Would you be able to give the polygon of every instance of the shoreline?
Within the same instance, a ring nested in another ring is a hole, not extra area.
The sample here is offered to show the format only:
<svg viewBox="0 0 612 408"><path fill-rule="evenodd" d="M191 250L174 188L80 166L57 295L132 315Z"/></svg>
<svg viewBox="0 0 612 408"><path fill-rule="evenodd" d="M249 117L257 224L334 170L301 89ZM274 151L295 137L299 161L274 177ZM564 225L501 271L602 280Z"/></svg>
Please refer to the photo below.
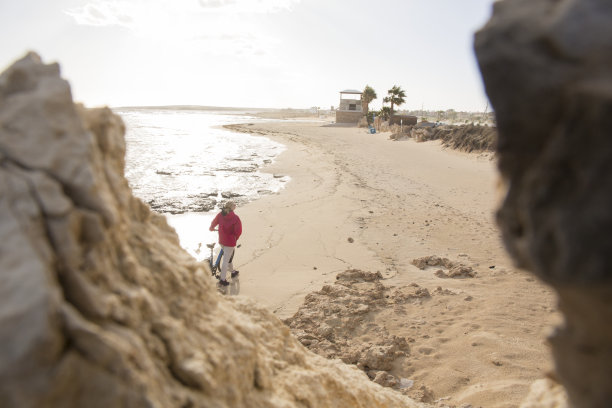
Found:
<svg viewBox="0 0 612 408"><path fill-rule="evenodd" d="M545 376L553 367L544 339L547 332L559 319L552 291L525 272L515 269L504 249L493 216L496 200L497 170L491 156L465 153L442 148L439 142L391 141L385 133L370 134L359 128L330 127L315 123L268 122L238 126L245 132L263 135L286 145L287 149L262 171L289 175L292 181L280 192L249 203L236 211L245 225L236 267L241 270L240 294L254 299L283 319L291 317L302 305L307 295L335 282L338 274L350 269L381 273L383 286L400 289L415 285L446 296L434 296L410 310L379 312L368 315L356 335L366 344L378 330L412 340L410 357L397 361L393 374L426 387L426 394L454 402L495 407L518 406L534 380ZM437 267L416 268L413 259L434 256L462 263L476 272L476 278L454 279L436 275Z"/></svg>

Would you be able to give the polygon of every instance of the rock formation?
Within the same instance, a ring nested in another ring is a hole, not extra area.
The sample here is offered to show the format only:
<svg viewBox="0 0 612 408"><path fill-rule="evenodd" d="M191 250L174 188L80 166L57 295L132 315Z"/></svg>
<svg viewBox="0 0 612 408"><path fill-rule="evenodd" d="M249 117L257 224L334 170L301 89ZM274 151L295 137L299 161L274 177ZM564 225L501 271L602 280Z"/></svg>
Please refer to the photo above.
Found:
<svg viewBox="0 0 612 408"><path fill-rule="evenodd" d="M609 407L612 397L612 270L612 3L598 0L515 0L496 2L491 20L475 37L475 48L489 98L495 110L499 135L499 168L508 188L497 217L506 245L518 265L531 271L556 289L565 322L550 339L556 364L557 375L568 392L573 407Z"/></svg>
<svg viewBox="0 0 612 408"><path fill-rule="evenodd" d="M125 146L123 122L107 108L86 109L73 103L68 83L60 78L58 64L45 65L31 52L0 76L0 350L0 406L6 407L405 407L423 406L396 392L373 383L359 369L309 353L273 314L245 299L227 299L218 294L207 271L180 248L177 236L163 218L133 196L123 174Z"/></svg>
<svg viewBox="0 0 612 408"><path fill-rule="evenodd" d="M415 284L398 288L384 285L381 273L351 269L337 275L335 284L324 286L320 291L309 294L296 314L285 321L300 342L314 352L327 358L338 358L349 364L354 364L368 374L369 378L376 383L393 388L417 400L425 402L433 402L433 393L425 384L414 388L403 385L410 379L403 377L408 372L400 367L411 358L411 347L415 342L415 338L392 335L387 328L384 317L377 325L381 312L392 310L409 321L412 317L404 311L406 306L417 305L427 308L427 303L434 296L451 296L456 294L438 287L432 294L428 289Z"/></svg>
<svg viewBox="0 0 612 408"><path fill-rule="evenodd" d="M476 271L471 267L458 262L452 261L447 258L442 258L434 255L413 259L412 264L422 270L431 267L440 266L448 270L437 269L436 276L443 278L472 278L476 276Z"/></svg>
<svg viewBox="0 0 612 408"><path fill-rule="evenodd" d="M413 139L418 142L422 142L434 140L440 140L443 146L462 151L469 152L494 152L497 138L497 132L496 127L470 124L460 125L435 125L432 122L431 126L418 125L410 126L405 126L396 133L390 134L390 139L398 141Z"/></svg>

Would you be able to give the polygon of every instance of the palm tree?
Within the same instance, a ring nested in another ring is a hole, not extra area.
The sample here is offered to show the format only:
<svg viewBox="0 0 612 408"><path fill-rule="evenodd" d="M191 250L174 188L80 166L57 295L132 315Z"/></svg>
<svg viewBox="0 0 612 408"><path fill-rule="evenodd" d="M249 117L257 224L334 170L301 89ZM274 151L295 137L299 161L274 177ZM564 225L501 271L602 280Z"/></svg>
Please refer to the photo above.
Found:
<svg viewBox="0 0 612 408"><path fill-rule="evenodd" d="M368 85L366 85L361 96L362 103L362 107L365 113L367 114L369 110L369 103L375 99L377 98L377 96L375 90Z"/></svg>
<svg viewBox="0 0 612 408"><path fill-rule="evenodd" d="M390 116L390 108L387 106L383 106L378 112L378 116L382 118L382 120L388 120Z"/></svg>
<svg viewBox="0 0 612 408"><path fill-rule="evenodd" d="M383 105L391 102L391 98L387 96L388 97L384 97L383 100Z"/></svg>
<svg viewBox="0 0 612 408"><path fill-rule="evenodd" d="M390 112L393 116L394 109L394 105L398 106L402 105L405 101L406 96L405 91L395 84L391 89L388 90L388 96L384 98L384 102L390 102L391 106L390 107Z"/></svg>

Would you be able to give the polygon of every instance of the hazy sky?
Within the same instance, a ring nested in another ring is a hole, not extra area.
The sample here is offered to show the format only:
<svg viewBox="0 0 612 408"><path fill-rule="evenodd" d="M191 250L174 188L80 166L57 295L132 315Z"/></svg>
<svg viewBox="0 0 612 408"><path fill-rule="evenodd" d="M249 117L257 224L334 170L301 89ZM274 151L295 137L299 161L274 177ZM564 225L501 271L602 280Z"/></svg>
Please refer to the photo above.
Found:
<svg viewBox="0 0 612 408"><path fill-rule="evenodd" d="M478 111L485 110L486 99L472 48L473 35L490 17L493 0L173 0L0 0L0 69L4 69L31 49L39 53L45 62L60 62L63 76L71 82L74 98L88 106L108 105L112 106L190 104L220 106L298 108L338 106L340 90L373 87L380 97L371 106L376 109L389 88L399 84L407 93L404 109L444 110L448 109Z"/></svg>

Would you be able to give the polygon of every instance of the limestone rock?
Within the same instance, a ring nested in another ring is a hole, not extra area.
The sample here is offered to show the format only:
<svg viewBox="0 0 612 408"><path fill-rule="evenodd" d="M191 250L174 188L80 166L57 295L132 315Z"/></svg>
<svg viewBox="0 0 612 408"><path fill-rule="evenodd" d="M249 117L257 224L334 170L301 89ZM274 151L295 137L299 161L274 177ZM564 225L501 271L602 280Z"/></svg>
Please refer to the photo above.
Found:
<svg viewBox="0 0 612 408"><path fill-rule="evenodd" d="M565 390L560 384L550 379L541 379L534 382L531 387L529 394L521 404L520 408L570 408Z"/></svg>
<svg viewBox="0 0 612 408"><path fill-rule="evenodd" d="M429 290L416 284L398 287L383 285L381 274L353 269L337 274L336 282L306 296L305 301L296 314L285 321L300 342L314 352L327 358L337 358L349 364L354 364L366 373L371 380L386 387L390 387L402 392L409 393L411 398L420 398L424 396L402 384L401 378L404 373L400 367L411 359L411 344L415 339L390 334L384 323L376 324L378 314L394 310L399 314L405 314L403 309L407 304L425 308L434 296L447 296L455 294L439 287L431 294Z"/></svg>
<svg viewBox="0 0 612 408"><path fill-rule="evenodd" d="M612 326L612 220L612 101L612 3L598 0L515 0L495 2L493 17L475 37L475 47L486 90L495 111L499 136L498 148L499 168L508 188L497 215L506 246L519 266L530 270L557 289L560 308L565 316L565 325L559 328L551 340L560 382L566 387L573 407L605 407L612 398Z"/></svg>
<svg viewBox="0 0 612 408"><path fill-rule="evenodd" d="M165 219L133 196L123 174L125 146L123 122L107 108L86 109L73 103L68 83L60 78L58 65L44 65L36 54L30 53L0 75L0 362L0 399L2 407L290 407L294 406L409 407L422 406L396 392L372 383L363 372L336 361L327 360L307 351L273 314L245 299L229 299L219 296L207 270L180 248L177 235Z"/></svg>
<svg viewBox="0 0 612 408"><path fill-rule="evenodd" d="M447 258L442 258L435 255L413 259L412 264L423 270L429 267L441 266L449 271L445 271L441 269L436 270L435 275L441 278L471 278L475 277L477 273L471 267L458 262L452 261Z"/></svg>

